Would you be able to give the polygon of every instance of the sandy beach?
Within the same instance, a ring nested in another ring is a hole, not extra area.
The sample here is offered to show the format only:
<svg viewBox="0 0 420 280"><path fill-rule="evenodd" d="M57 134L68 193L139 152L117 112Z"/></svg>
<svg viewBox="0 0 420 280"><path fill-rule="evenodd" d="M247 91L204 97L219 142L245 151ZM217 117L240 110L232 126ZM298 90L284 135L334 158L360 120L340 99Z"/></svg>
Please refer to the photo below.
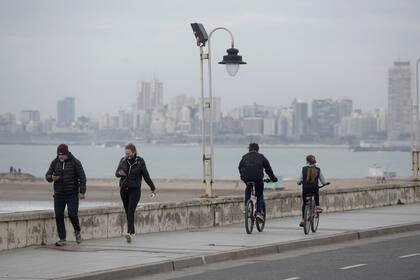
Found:
<svg viewBox="0 0 420 280"><path fill-rule="evenodd" d="M201 181L195 180L155 180L157 191L157 197L153 199L149 197L150 190L147 185L143 183L142 190L142 202L148 202L181 201L198 198L204 193L204 185ZM37 201L47 201L52 199L53 191L52 185L39 177L33 181L19 180L12 181L4 179L0 181L0 201ZM120 202L118 182L116 179L88 179L86 199L89 201L104 202ZM244 189L244 184L240 181L228 180L216 181L213 186L217 196L243 195ZM326 188L343 188L373 185L377 184L375 180L362 178L360 179L330 179L331 185ZM300 190L295 181L286 181L281 185L285 188L277 191L283 191ZM387 182L400 182L405 180L401 179L399 180L393 180ZM267 192L272 192L272 190L267 190Z"/></svg>

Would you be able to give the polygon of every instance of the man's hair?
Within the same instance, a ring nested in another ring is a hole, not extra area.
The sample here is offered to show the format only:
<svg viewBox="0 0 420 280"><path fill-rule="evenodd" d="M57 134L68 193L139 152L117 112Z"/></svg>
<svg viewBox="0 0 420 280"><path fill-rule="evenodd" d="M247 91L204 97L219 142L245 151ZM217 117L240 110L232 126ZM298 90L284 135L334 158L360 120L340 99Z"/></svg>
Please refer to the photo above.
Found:
<svg viewBox="0 0 420 280"><path fill-rule="evenodd" d="M125 146L126 151L127 149L134 153L138 152L136 150L136 149L135 145L131 143L130 143Z"/></svg>
<svg viewBox="0 0 420 280"><path fill-rule="evenodd" d="M255 151L258 152L259 150L259 145L256 143L250 143L248 148L249 148L250 153L251 151Z"/></svg>

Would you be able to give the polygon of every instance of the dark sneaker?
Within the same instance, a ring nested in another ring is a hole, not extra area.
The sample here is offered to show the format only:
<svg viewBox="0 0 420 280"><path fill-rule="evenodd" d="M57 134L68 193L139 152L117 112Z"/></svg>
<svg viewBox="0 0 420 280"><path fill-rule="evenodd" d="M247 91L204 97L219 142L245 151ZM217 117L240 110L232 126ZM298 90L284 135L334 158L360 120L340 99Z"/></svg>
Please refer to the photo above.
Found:
<svg viewBox="0 0 420 280"><path fill-rule="evenodd" d="M304 222L302 220L299 224L300 227L303 227L304 226Z"/></svg>
<svg viewBox="0 0 420 280"><path fill-rule="evenodd" d="M257 213L256 215L256 219L259 221L257 222L264 223L264 217L261 213Z"/></svg>
<svg viewBox="0 0 420 280"><path fill-rule="evenodd" d="M323 209L319 206L316 207L316 212L318 213L322 213L323 211Z"/></svg>
<svg viewBox="0 0 420 280"><path fill-rule="evenodd" d="M65 246L66 244L66 240L63 240L61 239L55 243L55 246L62 247L60 246Z"/></svg>
<svg viewBox="0 0 420 280"><path fill-rule="evenodd" d="M74 233L75 235L76 243L79 244L82 242L82 239L80 231L75 231Z"/></svg>

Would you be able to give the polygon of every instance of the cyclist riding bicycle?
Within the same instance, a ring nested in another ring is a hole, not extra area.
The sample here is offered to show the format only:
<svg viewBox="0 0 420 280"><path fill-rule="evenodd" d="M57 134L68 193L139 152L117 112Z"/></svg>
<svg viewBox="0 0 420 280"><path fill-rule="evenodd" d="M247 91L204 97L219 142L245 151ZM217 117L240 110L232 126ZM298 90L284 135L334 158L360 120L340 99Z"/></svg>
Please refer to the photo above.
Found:
<svg viewBox="0 0 420 280"><path fill-rule="evenodd" d="M316 211L320 213L324 210L319 206L319 181L322 184L326 184L326 181L322 173L320 168L316 166L316 159L314 155L308 155L306 158L307 165L302 168L302 171L297 181L297 185L303 185L302 190L302 219L299 226L303 227L304 223L304 212L306 203L306 199L305 199L308 194L314 194L315 201L316 207Z"/></svg>
<svg viewBox="0 0 420 280"><path fill-rule="evenodd" d="M257 198L256 213L256 217L260 222L264 222L264 217L262 213L264 198L263 194L264 188L264 170L269 177L272 182L277 182L278 180L274 174L271 167L269 162L263 154L259 153L259 145L255 143L251 143L249 146L249 152L243 156L240 162L238 167L241 179L246 184L245 197L245 205L250 198L252 190L252 186L249 182L254 182L255 186L255 194Z"/></svg>

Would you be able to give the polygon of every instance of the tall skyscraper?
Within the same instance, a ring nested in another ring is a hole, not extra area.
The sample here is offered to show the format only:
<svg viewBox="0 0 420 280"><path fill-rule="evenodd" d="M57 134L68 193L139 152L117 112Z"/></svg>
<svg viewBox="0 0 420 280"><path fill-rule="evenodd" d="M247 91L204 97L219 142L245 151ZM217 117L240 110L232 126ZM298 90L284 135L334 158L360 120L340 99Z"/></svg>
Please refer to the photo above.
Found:
<svg viewBox="0 0 420 280"><path fill-rule="evenodd" d="M398 61L389 69L388 86L388 138L391 140L406 140L410 138L412 128L411 127L413 118L412 109L411 84L411 69L409 61Z"/></svg>
<svg viewBox="0 0 420 280"><path fill-rule="evenodd" d="M137 103L137 109L140 110L146 110L151 109L151 84L150 82L142 81L141 82L138 86L139 89Z"/></svg>
<svg viewBox="0 0 420 280"><path fill-rule="evenodd" d="M161 108L163 105L163 83L156 79L154 79L153 84L153 90L151 98L151 104L152 108Z"/></svg>
<svg viewBox="0 0 420 280"><path fill-rule="evenodd" d="M144 110L157 109L163 107L163 83L156 79L152 81L154 82L142 81L138 84L138 88L137 109L140 110Z"/></svg>
<svg viewBox="0 0 420 280"><path fill-rule="evenodd" d="M349 116L350 116L353 110L353 102L352 100L347 98L344 98L336 101L337 111L337 122L340 122L342 118Z"/></svg>
<svg viewBox="0 0 420 280"><path fill-rule="evenodd" d="M70 126L75 120L75 98L73 97L66 97L63 99L58 101L57 108L57 124L60 126Z"/></svg>
<svg viewBox="0 0 420 280"><path fill-rule="evenodd" d="M294 138L299 139L308 135L308 105L306 102L299 100L295 99L292 104L293 110L293 134Z"/></svg>
<svg viewBox="0 0 420 280"><path fill-rule="evenodd" d="M316 135L323 137L334 137L334 128L337 122L337 112L335 104L332 99L318 99L312 101L312 107L311 128Z"/></svg>

